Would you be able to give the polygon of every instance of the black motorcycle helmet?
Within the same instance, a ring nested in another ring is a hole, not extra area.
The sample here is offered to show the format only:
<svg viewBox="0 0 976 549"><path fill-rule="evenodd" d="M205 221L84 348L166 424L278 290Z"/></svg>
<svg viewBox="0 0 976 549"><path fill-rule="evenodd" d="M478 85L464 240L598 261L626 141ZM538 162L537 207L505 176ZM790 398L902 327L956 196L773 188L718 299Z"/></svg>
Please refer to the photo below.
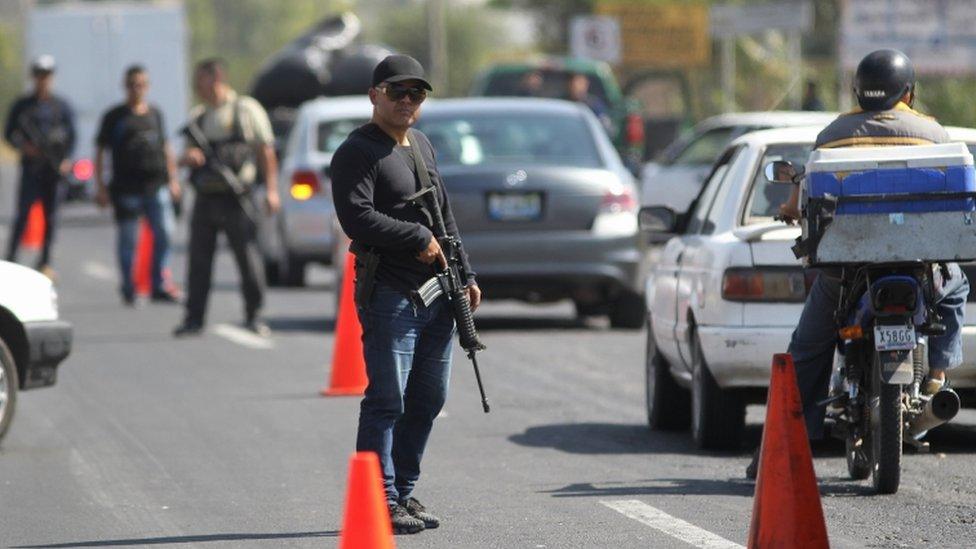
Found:
<svg viewBox="0 0 976 549"><path fill-rule="evenodd" d="M905 94L914 90L916 80L914 67L910 59L901 51L890 49L881 49L873 52L864 57L858 65L854 81L854 92L862 109L870 111L887 110L893 108Z"/></svg>

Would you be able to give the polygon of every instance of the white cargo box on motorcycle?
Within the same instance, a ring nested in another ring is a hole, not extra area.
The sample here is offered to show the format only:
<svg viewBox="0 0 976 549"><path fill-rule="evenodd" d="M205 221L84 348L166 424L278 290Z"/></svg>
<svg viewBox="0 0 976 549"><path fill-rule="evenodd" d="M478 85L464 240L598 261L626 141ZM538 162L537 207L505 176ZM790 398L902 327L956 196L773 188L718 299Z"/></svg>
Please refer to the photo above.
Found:
<svg viewBox="0 0 976 549"><path fill-rule="evenodd" d="M973 158L963 142L936 145L825 149L813 151L808 162L802 195L804 212L801 248L811 265L921 261L958 261L976 259L976 180Z"/></svg>

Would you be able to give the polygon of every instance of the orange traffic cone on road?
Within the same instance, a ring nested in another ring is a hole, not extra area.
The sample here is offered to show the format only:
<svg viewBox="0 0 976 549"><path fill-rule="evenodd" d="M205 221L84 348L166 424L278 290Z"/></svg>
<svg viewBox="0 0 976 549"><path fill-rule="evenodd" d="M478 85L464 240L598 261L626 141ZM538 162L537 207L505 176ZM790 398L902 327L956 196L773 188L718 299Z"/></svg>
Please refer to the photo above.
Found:
<svg viewBox="0 0 976 549"><path fill-rule="evenodd" d="M345 511L338 549L393 549L395 545L390 517L385 494L381 482L381 470L377 454L373 452L358 452L352 456L351 462Z"/></svg>
<svg viewBox="0 0 976 549"><path fill-rule="evenodd" d="M28 215L27 223L21 239L21 243L25 248L32 249L38 249L43 245L46 229L46 225L43 205L39 199L31 205Z"/></svg>
<svg viewBox="0 0 976 549"><path fill-rule="evenodd" d="M771 378L767 402L767 411L761 447L758 474L755 486L754 505L748 544L749 548L829 548L829 543L800 400L791 354L776 354L773 358Z"/></svg>
<svg viewBox="0 0 976 549"><path fill-rule="evenodd" d="M340 299L336 324L330 382L329 386L320 392L325 396L355 396L363 394L368 383L362 345L362 329L356 310L354 300L355 256L351 253L347 253L340 295Z"/></svg>
<svg viewBox="0 0 976 549"><path fill-rule="evenodd" d="M143 219L140 225L140 230L138 238L135 259L133 263L133 283L136 294L146 296L150 295L152 290L152 270L153 256L154 236L151 227L147 221Z"/></svg>

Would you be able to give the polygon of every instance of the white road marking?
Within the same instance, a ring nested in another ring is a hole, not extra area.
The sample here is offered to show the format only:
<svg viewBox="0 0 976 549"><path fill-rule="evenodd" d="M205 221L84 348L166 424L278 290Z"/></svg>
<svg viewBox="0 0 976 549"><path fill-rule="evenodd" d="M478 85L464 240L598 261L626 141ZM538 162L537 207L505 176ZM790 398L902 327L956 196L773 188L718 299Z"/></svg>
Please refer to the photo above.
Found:
<svg viewBox="0 0 976 549"><path fill-rule="evenodd" d="M82 269L85 274L97 280L106 281L114 281L116 277L116 273L106 264L96 261L87 261L83 263Z"/></svg>
<svg viewBox="0 0 976 549"><path fill-rule="evenodd" d="M600 503L626 516L695 547L705 549L744 549L744 547L685 521L681 520L638 500L615 500L613 501L601 501Z"/></svg>
<svg viewBox="0 0 976 549"><path fill-rule="evenodd" d="M242 328L226 324L217 324L214 328L214 333L232 342L249 348L267 350L274 348L274 342L270 339L259 336L248 331Z"/></svg>

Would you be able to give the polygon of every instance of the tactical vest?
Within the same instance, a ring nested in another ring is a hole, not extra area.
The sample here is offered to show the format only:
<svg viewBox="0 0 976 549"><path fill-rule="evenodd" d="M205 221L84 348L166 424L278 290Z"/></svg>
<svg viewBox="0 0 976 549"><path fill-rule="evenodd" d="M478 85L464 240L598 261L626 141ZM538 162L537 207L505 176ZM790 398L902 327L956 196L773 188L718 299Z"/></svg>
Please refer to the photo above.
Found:
<svg viewBox="0 0 976 549"><path fill-rule="evenodd" d="M233 112L232 129L229 136L223 139L210 141L210 146L216 158L207 158L208 162L203 166L193 169L190 174L190 180L196 191L205 194L230 194L235 192L221 174L212 168L212 161L220 162L240 177L243 166L256 161L256 156L253 144L249 143L242 127L240 100L234 101ZM239 178L239 182L249 188L254 186L255 180L245 180ZM202 129L203 112L194 122L198 127Z"/></svg>

